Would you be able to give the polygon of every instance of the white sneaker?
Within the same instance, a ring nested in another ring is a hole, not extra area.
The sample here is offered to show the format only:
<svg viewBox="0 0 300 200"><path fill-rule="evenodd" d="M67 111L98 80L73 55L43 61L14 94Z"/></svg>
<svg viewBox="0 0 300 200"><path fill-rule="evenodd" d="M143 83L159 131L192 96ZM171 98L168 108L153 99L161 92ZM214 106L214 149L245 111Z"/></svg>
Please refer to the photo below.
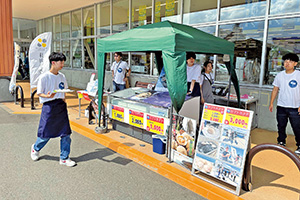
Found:
<svg viewBox="0 0 300 200"><path fill-rule="evenodd" d="M39 158L39 152L34 149L34 143L31 147L31 159L35 161L37 161Z"/></svg>
<svg viewBox="0 0 300 200"><path fill-rule="evenodd" d="M59 164L69 166L67 167L72 167L76 165L76 162L71 160L69 157L68 159L64 160L60 159Z"/></svg>

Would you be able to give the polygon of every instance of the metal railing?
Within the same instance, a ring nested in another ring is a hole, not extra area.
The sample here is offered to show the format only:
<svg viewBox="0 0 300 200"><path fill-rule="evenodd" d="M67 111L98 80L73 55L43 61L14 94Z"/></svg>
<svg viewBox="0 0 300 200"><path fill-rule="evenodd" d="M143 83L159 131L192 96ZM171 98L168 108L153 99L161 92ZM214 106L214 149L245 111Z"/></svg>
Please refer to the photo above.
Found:
<svg viewBox="0 0 300 200"><path fill-rule="evenodd" d="M265 150L273 150L278 151L289 157L296 165L297 166L299 171L300 171L300 159L295 153L288 149L279 145L267 143L263 143L265 144L260 144L254 147L249 151L247 155L246 160L243 178L242 184L242 188L246 191L250 191L252 190L251 173L251 162L253 158L257 153L262 151Z"/></svg>

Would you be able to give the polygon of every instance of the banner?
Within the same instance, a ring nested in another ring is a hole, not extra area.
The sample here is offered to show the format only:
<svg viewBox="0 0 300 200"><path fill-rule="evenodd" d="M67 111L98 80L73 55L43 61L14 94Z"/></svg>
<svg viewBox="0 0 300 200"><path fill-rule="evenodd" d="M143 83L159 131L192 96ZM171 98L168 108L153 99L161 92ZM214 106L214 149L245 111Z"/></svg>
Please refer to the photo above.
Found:
<svg viewBox="0 0 300 200"><path fill-rule="evenodd" d="M19 63L20 55L20 47L15 41L14 44L14 66L9 87L9 92L12 93L13 93L16 87L16 79L18 72Z"/></svg>
<svg viewBox="0 0 300 200"><path fill-rule="evenodd" d="M155 4L155 23L162 21L161 20L161 2L160 1L156 1Z"/></svg>
<svg viewBox="0 0 300 200"><path fill-rule="evenodd" d="M166 17L171 16L173 16L175 13L175 0L167 0L166 3L166 8L165 15Z"/></svg>
<svg viewBox="0 0 300 200"><path fill-rule="evenodd" d="M143 6L139 6L139 26L145 25L146 15L146 5L141 5Z"/></svg>
<svg viewBox="0 0 300 200"><path fill-rule="evenodd" d="M30 76L30 87L33 88L37 87L37 85L38 79L40 75L46 72L50 69L49 54L50 56L51 46L52 34L51 32L47 32L39 35L33 40L30 46L29 51L29 56Z"/></svg>

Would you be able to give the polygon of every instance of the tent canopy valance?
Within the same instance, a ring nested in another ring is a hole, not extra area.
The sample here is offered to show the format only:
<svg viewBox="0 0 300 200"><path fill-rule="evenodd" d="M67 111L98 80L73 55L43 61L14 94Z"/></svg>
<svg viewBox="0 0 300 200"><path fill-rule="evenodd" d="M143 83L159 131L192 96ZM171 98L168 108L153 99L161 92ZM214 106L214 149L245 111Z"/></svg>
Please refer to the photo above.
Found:
<svg viewBox="0 0 300 200"><path fill-rule="evenodd" d="M187 91L186 66L186 52L191 52L209 54L230 54L231 64L227 66L227 68L231 75L231 80L233 81L238 99L240 95L238 83L235 71L233 68L232 64L234 52L234 43L228 41L214 36L187 25L180 24L168 21L156 23L142 26L97 40L98 68L99 102L102 102L103 84L105 72L105 66L106 62L105 53L114 52L155 52L157 64L159 69L161 69L163 65L165 70L168 88L172 103L176 111L179 112L184 102Z"/></svg>

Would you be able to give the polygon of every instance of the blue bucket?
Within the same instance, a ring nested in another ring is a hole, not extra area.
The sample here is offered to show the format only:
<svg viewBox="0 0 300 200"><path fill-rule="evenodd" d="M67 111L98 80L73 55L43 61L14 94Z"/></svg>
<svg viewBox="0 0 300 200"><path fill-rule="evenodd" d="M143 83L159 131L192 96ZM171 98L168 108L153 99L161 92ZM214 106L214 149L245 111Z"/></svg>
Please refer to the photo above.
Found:
<svg viewBox="0 0 300 200"><path fill-rule="evenodd" d="M154 152L160 154L165 154L166 144L166 138L165 136L157 135L152 135L153 153Z"/></svg>

